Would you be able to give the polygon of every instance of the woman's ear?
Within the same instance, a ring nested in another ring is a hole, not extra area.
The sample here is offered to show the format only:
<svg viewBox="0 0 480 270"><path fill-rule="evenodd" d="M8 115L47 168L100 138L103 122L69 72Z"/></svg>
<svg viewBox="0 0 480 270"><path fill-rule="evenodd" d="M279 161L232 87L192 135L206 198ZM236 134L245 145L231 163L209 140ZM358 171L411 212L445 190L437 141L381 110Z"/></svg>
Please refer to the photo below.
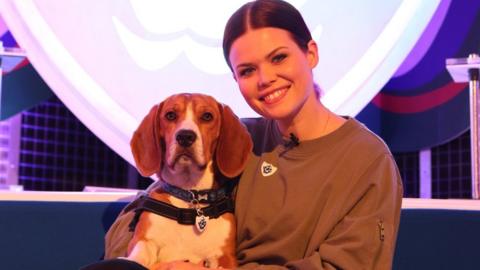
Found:
<svg viewBox="0 0 480 270"><path fill-rule="evenodd" d="M137 129L134 133L130 142L132 152L136 165L137 169L142 176L148 177L156 173L160 170L161 162L162 148L160 140L160 130L158 120L158 114L161 110L162 104L158 105L156 104L144 118Z"/></svg>
<svg viewBox="0 0 480 270"><path fill-rule="evenodd" d="M312 70L317 65L319 60L318 47L315 41L313 39L309 41L307 45L307 56L309 65Z"/></svg>

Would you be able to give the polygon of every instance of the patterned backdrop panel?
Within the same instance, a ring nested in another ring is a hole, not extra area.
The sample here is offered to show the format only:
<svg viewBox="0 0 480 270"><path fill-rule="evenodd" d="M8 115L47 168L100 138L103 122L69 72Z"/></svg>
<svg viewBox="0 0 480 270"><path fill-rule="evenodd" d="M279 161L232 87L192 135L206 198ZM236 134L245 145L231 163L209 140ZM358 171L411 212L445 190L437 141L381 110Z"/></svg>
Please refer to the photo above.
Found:
<svg viewBox="0 0 480 270"><path fill-rule="evenodd" d="M469 127L469 96L467 83L454 83L446 68L445 62L447 58L464 58L473 53L480 53L480 1L443 1L412 51L382 90L357 117L380 135L395 152L413 151L428 148L442 144L464 133Z"/></svg>

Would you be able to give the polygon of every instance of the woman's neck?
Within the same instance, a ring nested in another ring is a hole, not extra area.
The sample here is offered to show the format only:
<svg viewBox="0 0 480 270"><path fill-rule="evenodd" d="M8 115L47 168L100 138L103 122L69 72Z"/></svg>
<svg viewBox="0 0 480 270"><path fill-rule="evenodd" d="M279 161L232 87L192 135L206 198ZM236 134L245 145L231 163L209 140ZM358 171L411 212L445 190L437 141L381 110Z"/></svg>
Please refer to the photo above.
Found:
<svg viewBox="0 0 480 270"><path fill-rule="evenodd" d="M276 120L276 122L278 127L283 136L288 137L292 133L301 140L309 140L321 137L333 131L342 125L345 120L344 118L338 116L329 110L313 95L308 98L304 104L292 118Z"/></svg>

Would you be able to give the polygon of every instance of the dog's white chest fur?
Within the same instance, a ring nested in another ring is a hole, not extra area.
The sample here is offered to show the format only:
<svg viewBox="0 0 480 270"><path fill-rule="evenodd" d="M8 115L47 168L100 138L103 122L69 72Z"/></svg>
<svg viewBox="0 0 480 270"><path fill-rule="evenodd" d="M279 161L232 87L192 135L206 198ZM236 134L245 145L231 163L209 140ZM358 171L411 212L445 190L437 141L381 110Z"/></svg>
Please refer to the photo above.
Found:
<svg viewBox="0 0 480 270"><path fill-rule="evenodd" d="M222 249L225 245L231 229L231 222L226 221L222 216L216 219L212 219L208 221L205 231L199 235L194 225L180 225L175 221L161 217L151 215L152 222L164 223L150 231L146 236L156 239L157 243L165 246L160 248L158 256L160 261L187 260L197 263L203 260L208 260L213 268L218 266L218 258L224 253ZM209 225L211 228L209 231Z"/></svg>

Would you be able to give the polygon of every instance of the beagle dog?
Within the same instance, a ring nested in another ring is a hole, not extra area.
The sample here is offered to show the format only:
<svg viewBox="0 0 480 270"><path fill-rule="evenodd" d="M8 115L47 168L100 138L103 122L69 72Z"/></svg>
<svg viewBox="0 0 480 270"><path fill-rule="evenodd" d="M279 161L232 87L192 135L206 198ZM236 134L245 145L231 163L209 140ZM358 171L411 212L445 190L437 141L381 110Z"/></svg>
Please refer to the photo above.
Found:
<svg viewBox="0 0 480 270"><path fill-rule="evenodd" d="M168 98L158 105L154 106L143 120L131 139L131 147L137 168L142 176L156 175L158 179L148 190L143 202L136 209L136 217L133 225L134 233L128 246L127 259L135 261L150 269L154 269L164 262L182 260L210 267L234 268L236 264L235 251L235 229L232 198L228 187L231 179L240 175L244 168L249 154L252 149L252 142L246 129L228 106L219 103L212 97L200 94L177 94Z"/></svg>

